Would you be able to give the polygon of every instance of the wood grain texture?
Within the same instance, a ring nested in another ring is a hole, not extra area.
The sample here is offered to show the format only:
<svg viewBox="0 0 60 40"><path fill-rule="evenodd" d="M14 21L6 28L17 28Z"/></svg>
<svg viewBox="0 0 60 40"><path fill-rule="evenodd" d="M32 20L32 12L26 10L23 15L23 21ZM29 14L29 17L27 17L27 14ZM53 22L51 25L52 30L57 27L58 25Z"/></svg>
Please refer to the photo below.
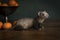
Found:
<svg viewBox="0 0 60 40"><path fill-rule="evenodd" d="M56 21L47 21L47 23L46 21L44 25L45 25L45 27L45 28L39 31L35 30L31 30L21 31L9 31L9 32L2 30L4 31L0 31L0 40L60 40L60 22ZM47 24L46 26L45 24ZM59 26L58 27L58 25L59 25Z"/></svg>

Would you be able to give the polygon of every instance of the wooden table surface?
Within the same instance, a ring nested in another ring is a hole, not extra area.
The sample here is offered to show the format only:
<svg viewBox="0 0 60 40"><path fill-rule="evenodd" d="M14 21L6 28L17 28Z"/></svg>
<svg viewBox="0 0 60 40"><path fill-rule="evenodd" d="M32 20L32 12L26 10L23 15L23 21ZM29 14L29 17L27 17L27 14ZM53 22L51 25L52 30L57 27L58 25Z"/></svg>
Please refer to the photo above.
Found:
<svg viewBox="0 0 60 40"><path fill-rule="evenodd" d="M46 25L45 28L39 31L36 30L26 30L26 31L9 31L7 32L7 31L4 31L4 30L0 31L0 40L60 40L60 26L59 26L60 24L58 24L56 23L56 25L58 25L58 26L55 26L55 23L54 24L49 24L50 26L47 25L47 26ZM54 25L53 27L52 25ZM47 23L48 24L48 23Z"/></svg>

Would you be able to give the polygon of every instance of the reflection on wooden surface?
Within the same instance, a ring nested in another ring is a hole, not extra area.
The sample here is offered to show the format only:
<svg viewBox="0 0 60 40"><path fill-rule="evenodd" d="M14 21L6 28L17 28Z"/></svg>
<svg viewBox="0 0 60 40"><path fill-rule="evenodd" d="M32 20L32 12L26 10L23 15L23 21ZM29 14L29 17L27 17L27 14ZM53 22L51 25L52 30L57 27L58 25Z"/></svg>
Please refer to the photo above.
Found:
<svg viewBox="0 0 60 40"><path fill-rule="evenodd" d="M47 25L47 26L44 27L46 28L40 31L35 30L31 30L27 31L29 30L23 31L10 31L8 32L4 31L0 31L0 40L60 40L60 26L57 26L58 25L60 25L57 21L56 25L54 23L54 27L53 25L52 27L53 24L51 24L49 23L50 26ZM46 23L48 24L48 22ZM52 22L51 21L51 23L52 23Z"/></svg>

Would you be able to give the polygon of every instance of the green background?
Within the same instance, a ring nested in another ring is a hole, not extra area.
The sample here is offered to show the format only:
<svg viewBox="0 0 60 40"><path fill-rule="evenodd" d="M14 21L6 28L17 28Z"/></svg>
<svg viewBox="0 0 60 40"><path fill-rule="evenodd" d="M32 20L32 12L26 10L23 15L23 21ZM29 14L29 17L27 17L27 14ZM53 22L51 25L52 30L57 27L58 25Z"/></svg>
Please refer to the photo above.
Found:
<svg viewBox="0 0 60 40"><path fill-rule="evenodd" d="M29 17L34 18L37 14L38 12L42 10L46 10L49 14L50 15L48 19L51 20L59 20L60 18L60 1L58 0L17 0L17 1L19 4L19 6L16 10L12 15L8 16L9 20L13 20L12 21L20 18ZM3 1L5 0L2 1L4 2L8 2L8 0ZM3 19L3 17L0 18Z"/></svg>

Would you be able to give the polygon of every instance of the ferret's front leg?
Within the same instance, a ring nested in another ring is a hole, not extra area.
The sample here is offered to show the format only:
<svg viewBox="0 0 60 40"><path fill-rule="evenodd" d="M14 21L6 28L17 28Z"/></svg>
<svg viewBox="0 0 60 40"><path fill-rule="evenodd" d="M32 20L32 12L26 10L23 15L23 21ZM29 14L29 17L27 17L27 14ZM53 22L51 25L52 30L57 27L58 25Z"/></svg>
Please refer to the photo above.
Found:
<svg viewBox="0 0 60 40"><path fill-rule="evenodd" d="M37 30L41 30L45 28L44 27L42 23L41 22L39 26L41 27Z"/></svg>

